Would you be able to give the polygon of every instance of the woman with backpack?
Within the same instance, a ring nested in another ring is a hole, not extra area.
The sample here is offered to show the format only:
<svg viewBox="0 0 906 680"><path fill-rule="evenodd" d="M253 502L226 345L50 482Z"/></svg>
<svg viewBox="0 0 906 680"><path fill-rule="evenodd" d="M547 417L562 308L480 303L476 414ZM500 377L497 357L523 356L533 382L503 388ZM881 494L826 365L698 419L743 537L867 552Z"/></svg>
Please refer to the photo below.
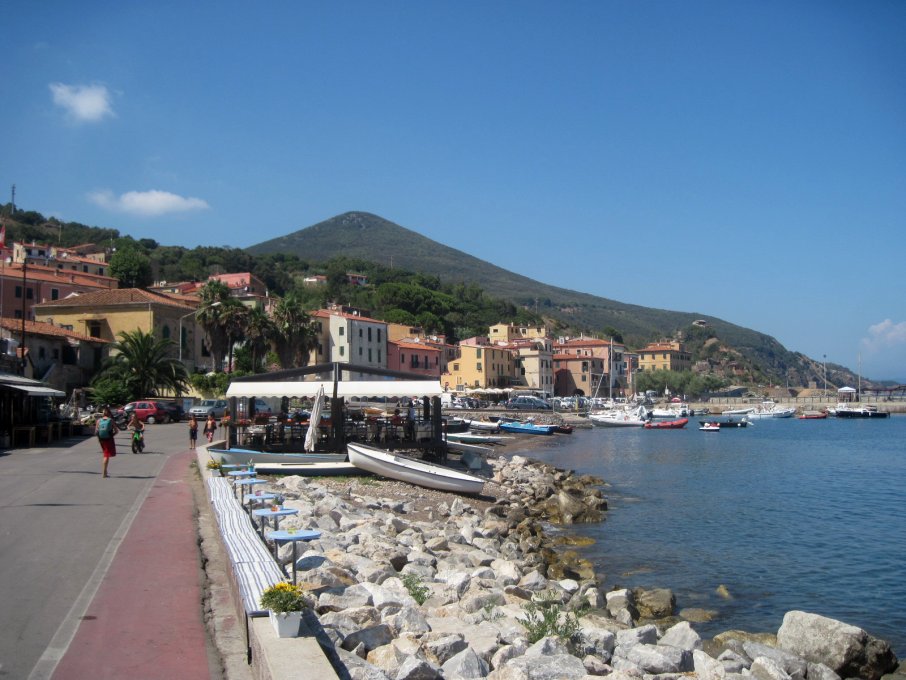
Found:
<svg viewBox="0 0 906 680"><path fill-rule="evenodd" d="M108 467L109 459L116 456L116 449L114 437L117 433L118 429L111 415L110 408L105 406L102 412L102 417L96 421L96 431L101 447L103 455L102 475L104 479L108 477Z"/></svg>

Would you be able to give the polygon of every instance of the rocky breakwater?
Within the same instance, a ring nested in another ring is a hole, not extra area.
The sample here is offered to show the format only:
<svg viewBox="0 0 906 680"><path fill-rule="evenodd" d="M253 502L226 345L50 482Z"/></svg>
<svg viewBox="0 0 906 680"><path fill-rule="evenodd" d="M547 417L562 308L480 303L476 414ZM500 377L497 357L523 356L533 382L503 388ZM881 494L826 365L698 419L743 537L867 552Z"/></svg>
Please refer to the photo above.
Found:
<svg viewBox="0 0 906 680"><path fill-rule="evenodd" d="M777 637L726 633L724 640L703 642L686 620L669 624L645 623L645 618L672 616L675 603L669 590L600 592L592 566L561 546L557 532L545 531L546 522L597 521L606 506L596 479L579 477L517 456L493 461L492 498L471 499L370 479L321 480L285 477L274 484L302 519L285 520L283 524L319 528L323 537L307 545L297 564L300 580L311 585L309 617L317 617L320 638L344 676L360 680L484 678L495 680L563 679L610 675L616 680L650 678L669 680L694 673L706 679L755 677L759 680L825 680L856 676L875 680L897 663L887 645L850 626L802 612L789 612ZM278 555L285 564L291 559L291 547L283 546Z"/></svg>

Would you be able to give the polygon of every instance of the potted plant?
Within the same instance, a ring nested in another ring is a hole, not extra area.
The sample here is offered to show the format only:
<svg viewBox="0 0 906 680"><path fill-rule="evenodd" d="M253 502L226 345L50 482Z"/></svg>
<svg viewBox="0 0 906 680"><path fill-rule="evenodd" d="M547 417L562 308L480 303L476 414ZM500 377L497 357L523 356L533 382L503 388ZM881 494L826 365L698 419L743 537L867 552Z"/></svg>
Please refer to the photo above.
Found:
<svg viewBox="0 0 906 680"><path fill-rule="evenodd" d="M269 610L269 618L278 636L282 638L299 636L302 614L307 605L303 597L303 591L300 586L285 582L281 582L265 589L261 597L261 606Z"/></svg>

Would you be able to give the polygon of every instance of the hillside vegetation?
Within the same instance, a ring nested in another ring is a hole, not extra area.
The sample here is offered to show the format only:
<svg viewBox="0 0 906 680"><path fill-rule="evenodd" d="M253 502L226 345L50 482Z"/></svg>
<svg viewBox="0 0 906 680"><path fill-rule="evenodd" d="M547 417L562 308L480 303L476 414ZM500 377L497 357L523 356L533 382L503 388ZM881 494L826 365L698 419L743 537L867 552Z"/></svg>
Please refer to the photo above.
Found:
<svg viewBox="0 0 906 680"><path fill-rule="evenodd" d="M420 325L430 332L444 333L453 340L486 333L488 325L500 322L535 324L544 320L563 336L584 333L600 337L616 336L634 350L652 341L677 337L687 343L695 361L709 361L711 371L730 382L798 386L823 382L823 366L803 355L790 352L770 336L704 314L648 308L544 284L439 243L375 215L353 211L244 250L234 248L165 246L150 239L136 240L115 230L44 218L39 212L19 211L10 219L8 204L0 207L7 229L7 241L24 240L69 246L87 243L103 244L111 250L111 269L124 285L147 286L156 281L205 280L210 274L249 271L262 279L272 294L281 296L293 290L315 308L330 300L367 309L376 316L391 321ZM842 366L828 365L828 385L854 384L855 376ZM347 285L344 274L349 270L367 274L370 286L364 288ZM328 286L305 288L300 280L313 273L328 275ZM697 319L709 324L703 328L691 325Z"/></svg>

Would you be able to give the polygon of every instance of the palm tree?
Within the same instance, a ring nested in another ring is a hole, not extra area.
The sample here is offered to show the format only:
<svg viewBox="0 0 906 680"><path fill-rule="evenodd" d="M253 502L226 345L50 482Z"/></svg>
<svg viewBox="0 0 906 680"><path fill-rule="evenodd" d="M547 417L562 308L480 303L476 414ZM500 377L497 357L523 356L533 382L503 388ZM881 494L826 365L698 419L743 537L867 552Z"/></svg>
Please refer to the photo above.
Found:
<svg viewBox="0 0 906 680"><path fill-rule="evenodd" d="M317 336L310 318L305 310L300 297L295 293L290 293L277 303L274 313L274 323L276 328L275 347L282 369L305 366L308 362L309 352L317 346Z"/></svg>
<svg viewBox="0 0 906 680"><path fill-rule="evenodd" d="M251 352L253 371L257 371L261 360L270 346L270 340L274 338L276 333L276 325L260 305L250 310L246 320L245 335L246 342Z"/></svg>
<svg viewBox="0 0 906 680"><path fill-rule="evenodd" d="M237 339L244 337L248 322L248 317L249 309L235 298L229 298L220 308L220 317L227 335L228 361L229 372L233 371L233 348Z"/></svg>
<svg viewBox="0 0 906 680"><path fill-rule="evenodd" d="M205 333L205 343L214 360L214 371L219 373L222 369L224 357L230 348L230 337L224 317L224 312L231 301L235 301L230 295L229 286L218 280L212 279L203 286L200 291L202 302L196 315L196 320L202 327Z"/></svg>
<svg viewBox="0 0 906 680"><path fill-rule="evenodd" d="M118 333L118 341L111 346L111 355L105 360L93 381L114 380L124 385L128 391L132 400L155 396L163 392L174 392L180 395L187 385L187 375L184 365L177 359L172 356L174 343L168 339L156 339L153 334L139 330Z"/></svg>

